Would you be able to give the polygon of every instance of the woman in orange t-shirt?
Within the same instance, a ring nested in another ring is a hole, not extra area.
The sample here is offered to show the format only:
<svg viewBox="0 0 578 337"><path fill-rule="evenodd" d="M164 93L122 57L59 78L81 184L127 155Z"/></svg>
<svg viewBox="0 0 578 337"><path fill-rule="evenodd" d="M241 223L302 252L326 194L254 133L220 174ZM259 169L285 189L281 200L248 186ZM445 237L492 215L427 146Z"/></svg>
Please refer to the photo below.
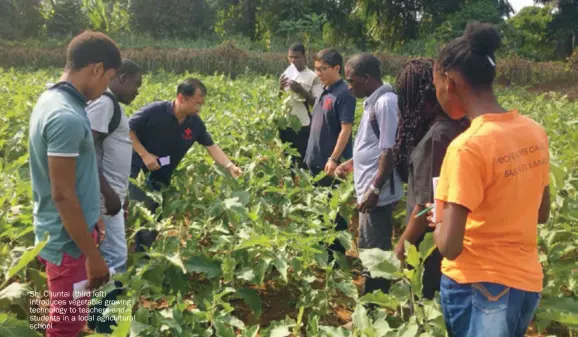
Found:
<svg viewBox="0 0 578 337"><path fill-rule="evenodd" d="M435 197L436 201L434 239L443 258L440 291L442 309L450 337L523 337L540 299L543 276L537 250L537 223L547 222L549 214L549 169L548 140L544 129L534 121L513 110L508 111L499 105L492 86L496 74L495 51L500 45L500 35L490 24L471 23L463 36L449 42L441 51L435 64L434 81L438 101L451 118L458 119L466 115L471 121L471 127L453 140L444 158Z"/></svg>

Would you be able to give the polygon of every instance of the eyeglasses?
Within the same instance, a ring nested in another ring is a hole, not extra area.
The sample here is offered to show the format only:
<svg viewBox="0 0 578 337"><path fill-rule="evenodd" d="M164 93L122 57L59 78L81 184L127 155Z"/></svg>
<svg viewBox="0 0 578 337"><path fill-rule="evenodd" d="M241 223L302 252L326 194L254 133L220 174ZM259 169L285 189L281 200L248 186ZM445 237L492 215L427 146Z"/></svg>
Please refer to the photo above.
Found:
<svg viewBox="0 0 578 337"><path fill-rule="evenodd" d="M323 72L330 68L333 68L330 66L323 66L319 67L315 67L315 70L318 72Z"/></svg>

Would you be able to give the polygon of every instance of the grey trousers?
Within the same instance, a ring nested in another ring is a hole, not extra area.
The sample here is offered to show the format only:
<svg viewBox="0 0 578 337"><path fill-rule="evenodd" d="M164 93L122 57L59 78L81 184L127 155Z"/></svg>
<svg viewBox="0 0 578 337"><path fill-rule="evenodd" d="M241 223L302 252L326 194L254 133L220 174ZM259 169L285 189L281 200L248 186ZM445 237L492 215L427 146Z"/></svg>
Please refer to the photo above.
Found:
<svg viewBox="0 0 578 337"><path fill-rule="evenodd" d="M375 208L371 213L359 213L359 230L358 245L359 249L377 248L384 250L391 250L392 246L393 208L393 204L387 205Z"/></svg>
<svg viewBox="0 0 578 337"><path fill-rule="evenodd" d="M392 246L393 216L393 204L375 208L371 213L359 213L359 227L358 248L362 249L377 248L384 250L391 250ZM390 281L383 278L373 278L366 269L362 273L364 280L362 294L371 293L376 290L380 290L384 293L388 292L390 285Z"/></svg>

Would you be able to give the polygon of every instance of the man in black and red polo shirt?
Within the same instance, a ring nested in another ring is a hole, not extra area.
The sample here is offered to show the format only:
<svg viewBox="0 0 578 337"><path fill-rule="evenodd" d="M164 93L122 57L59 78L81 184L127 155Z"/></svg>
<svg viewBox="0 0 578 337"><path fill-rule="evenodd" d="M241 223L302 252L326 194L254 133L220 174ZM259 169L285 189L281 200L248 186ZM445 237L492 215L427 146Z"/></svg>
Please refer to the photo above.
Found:
<svg viewBox="0 0 578 337"><path fill-rule="evenodd" d="M177 98L173 101L162 101L152 103L142 108L129 119L130 133L134 151L132 156L131 177L136 178L141 171L150 172L146 184L148 189L158 191L164 186L168 186L173 172L192 145L197 142L204 146L215 161L228 169L232 176L237 177L242 174L242 170L229 160L227 156L219 146L215 144L204 123L198 114L203 104L207 91L205 86L200 80L192 78L184 81L177 87ZM142 230L137 234L136 241L137 251L142 251L141 245L150 246L154 240L156 233ZM153 213L158 206L136 187L130 186L131 198L144 202Z"/></svg>

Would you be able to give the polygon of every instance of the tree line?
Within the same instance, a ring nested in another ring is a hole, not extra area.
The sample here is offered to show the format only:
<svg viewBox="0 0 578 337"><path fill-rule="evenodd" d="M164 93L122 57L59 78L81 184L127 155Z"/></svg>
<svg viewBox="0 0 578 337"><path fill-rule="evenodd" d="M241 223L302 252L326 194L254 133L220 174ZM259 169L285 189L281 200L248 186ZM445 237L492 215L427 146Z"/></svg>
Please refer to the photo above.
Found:
<svg viewBox="0 0 578 337"><path fill-rule="evenodd" d="M514 12L508 0L162 0L0 0L0 38L4 40L49 37L68 37L87 29L103 31L109 34L136 34L158 39L164 38L230 40L244 39L258 43L267 50L299 40L314 48L329 45L358 50L386 49L396 53L415 55L434 55L441 43L462 34L467 22L474 19L494 23L501 28L507 52L538 61L566 59L575 50L578 33L578 0L537 0L544 7L527 7L518 13Z"/></svg>

